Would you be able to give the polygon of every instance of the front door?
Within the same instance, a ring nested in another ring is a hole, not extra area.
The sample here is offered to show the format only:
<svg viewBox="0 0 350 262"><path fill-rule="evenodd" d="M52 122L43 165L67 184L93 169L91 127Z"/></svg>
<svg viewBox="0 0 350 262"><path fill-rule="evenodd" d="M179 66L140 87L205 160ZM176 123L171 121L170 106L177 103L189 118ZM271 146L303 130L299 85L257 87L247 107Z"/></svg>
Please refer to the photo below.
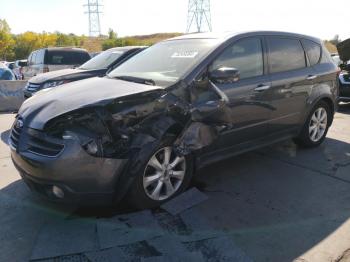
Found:
<svg viewBox="0 0 350 262"><path fill-rule="evenodd" d="M271 108L269 98L266 94L269 89L271 84L264 70L264 51L262 38L258 37L249 37L237 41L223 51L212 63L209 67L209 73L220 68L236 68L239 72L239 77L237 81L229 82L219 82L207 81L211 87L220 91L226 98L224 114L219 121L223 124L219 129L220 131L217 141L207 148L205 153L214 154L219 153L216 151L230 150L241 144L257 140L266 136L268 132L268 123L271 113Z"/></svg>

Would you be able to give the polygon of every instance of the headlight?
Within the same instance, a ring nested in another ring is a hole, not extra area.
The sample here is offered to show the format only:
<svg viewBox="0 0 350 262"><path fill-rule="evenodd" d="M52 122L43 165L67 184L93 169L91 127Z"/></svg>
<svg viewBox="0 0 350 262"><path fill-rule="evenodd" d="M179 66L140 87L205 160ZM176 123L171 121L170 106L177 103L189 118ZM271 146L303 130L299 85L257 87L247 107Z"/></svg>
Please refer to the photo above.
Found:
<svg viewBox="0 0 350 262"><path fill-rule="evenodd" d="M54 82L49 82L45 83L42 87L42 89L52 88L63 84L68 83L68 81L52 81Z"/></svg>

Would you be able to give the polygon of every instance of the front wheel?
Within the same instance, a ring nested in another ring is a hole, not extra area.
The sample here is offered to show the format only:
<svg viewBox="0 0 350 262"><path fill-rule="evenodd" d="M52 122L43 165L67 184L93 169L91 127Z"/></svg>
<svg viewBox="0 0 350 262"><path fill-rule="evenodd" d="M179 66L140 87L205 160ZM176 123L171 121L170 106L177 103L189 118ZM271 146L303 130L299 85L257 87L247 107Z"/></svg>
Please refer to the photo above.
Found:
<svg viewBox="0 0 350 262"><path fill-rule="evenodd" d="M296 139L297 144L306 147L315 147L320 145L324 140L327 134L331 121L331 111L327 103L321 100L313 109L310 114L306 121L300 134Z"/></svg>
<svg viewBox="0 0 350 262"><path fill-rule="evenodd" d="M139 209L150 208L158 206L182 192L188 187L192 177L193 169L192 158L189 156L182 156L177 154L173 147L172 142L168 141L164 141L158 148L154 150L152 154L148 159L147 163L145 163L143 170L140 171L130 189L127 199L131 205Z"/></svg>

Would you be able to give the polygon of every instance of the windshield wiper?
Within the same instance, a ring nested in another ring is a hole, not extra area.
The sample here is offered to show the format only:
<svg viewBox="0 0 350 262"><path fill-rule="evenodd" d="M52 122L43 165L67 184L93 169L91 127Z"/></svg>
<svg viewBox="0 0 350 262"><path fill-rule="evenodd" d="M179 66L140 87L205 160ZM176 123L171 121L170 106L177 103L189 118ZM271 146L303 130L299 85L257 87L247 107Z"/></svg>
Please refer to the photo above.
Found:
<svg viewBox="0 0 350 262"><path fill-rule="evenodd" d="M154 80L150 79L146 79L137 77L129 76L116 76L118 77L114 77L114 78L122 80L131 82L138 83L142 84L155 86L156 84Z"/></svg>

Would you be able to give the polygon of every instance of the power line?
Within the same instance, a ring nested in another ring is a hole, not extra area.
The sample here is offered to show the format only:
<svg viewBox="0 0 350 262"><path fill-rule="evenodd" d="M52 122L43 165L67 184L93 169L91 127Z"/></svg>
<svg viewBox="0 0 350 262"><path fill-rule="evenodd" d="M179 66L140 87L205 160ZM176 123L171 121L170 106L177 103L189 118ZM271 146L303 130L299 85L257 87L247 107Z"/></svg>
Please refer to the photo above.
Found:
<svg viewBox="0 0 350 262"><path fill-rule="evenodd" d="M87 0L87 4L84 5L85 8L87 8L87 10L84 14L88 14L89 22L89 35L92 36L100 36L101 34L100 14L102 14L100 7L102 7L102 5L100 5L99 0Z"/></svg>
<svg viewBox="0 0 350 262"><path fill-rule="evenodd" d="M210 0L189 0L188 9L187 25L187 29L186 31L187 33L192 32L199 32L212 31L211 16Z"/></svg>

